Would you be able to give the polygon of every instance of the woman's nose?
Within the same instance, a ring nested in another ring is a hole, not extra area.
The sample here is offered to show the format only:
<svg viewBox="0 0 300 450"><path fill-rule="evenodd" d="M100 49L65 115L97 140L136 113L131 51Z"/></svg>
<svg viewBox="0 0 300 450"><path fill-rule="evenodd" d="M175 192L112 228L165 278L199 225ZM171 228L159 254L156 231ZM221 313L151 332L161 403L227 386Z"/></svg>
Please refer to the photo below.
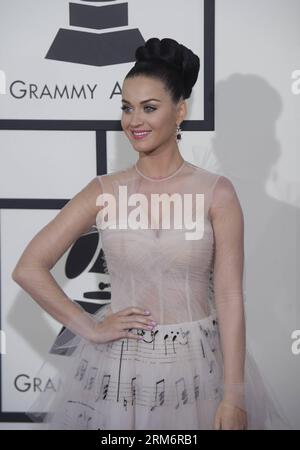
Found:
<svg viewBox="0 0 300 450"><path fill-rule="evenodd" d="M139 112L133 112L131 116L130 124L132 127L136 127L142 124L143 122L141 115Z"/></svg>

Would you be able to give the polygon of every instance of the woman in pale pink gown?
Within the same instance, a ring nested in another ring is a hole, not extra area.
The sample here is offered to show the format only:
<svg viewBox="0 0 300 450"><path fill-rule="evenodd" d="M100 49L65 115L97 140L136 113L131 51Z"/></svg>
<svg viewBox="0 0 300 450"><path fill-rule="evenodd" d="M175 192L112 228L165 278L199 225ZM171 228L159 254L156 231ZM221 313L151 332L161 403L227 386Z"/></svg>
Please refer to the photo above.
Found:
<svg viewBox="0 0 300 450"><path fill-rule="evenodd" d="M32 239L15 267L13 278L43 308L66 328L58 337L39 372L56 381L57 391L41 392L27 414L34 420L43 421L52 429L260 429L288 427L286 420L271 400L255 364L246 347L243 293L244 231L243 213L234 186L228 178L198 167L183 159L179 151L180 125L187 114L187 103L197 79L200 66L199 58L192 51L173 40L152 38L136 50L136 63L125 78L122 90L122 128L138 155L137 162L123 170L95 177ZM82 234L89 231L94 224L98 228L111 282L111 301L92 314L86 312L66 295L49 272L65 252ZM166 194L162 209L151 206L154 195ZM170 223L163 223L169 212Z"/></svg>

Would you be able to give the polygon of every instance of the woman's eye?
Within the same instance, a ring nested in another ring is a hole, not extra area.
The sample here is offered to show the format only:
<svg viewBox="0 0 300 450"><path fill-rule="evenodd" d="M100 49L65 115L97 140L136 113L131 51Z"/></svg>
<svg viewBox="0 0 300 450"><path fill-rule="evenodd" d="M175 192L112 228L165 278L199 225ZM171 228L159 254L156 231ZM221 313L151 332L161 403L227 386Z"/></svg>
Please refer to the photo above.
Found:
<svg viewBox="0 0 300 450"><path fill-rule="evenodd" d="M124 105L122 107L121 105L121 110L126 111L127 111L128 107Z"/></svg>
<svg viewBox="0 0 300 450"><path fill-rule="evenodd" d="M151 112L155 110L156 110L156 108L151 106L145 106L145 110L149 111L147 112ZM129 107L125 105L123 105L122 107L121 105L121 110L126 111L124 112L128 112Z"/></svg>
<svg viewBox="0 0 300 450"><path fill-rule="evenodd" d="M153 111L157 109L151 106L146 106L145 109L149 108L151 110L149 111Z"/></svg>

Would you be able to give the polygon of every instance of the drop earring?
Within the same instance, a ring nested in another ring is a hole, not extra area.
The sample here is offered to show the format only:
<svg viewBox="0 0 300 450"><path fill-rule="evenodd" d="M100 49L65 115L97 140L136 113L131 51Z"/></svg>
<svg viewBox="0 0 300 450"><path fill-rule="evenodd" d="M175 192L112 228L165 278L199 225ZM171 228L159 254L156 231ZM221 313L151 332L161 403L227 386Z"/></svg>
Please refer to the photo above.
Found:
<svg viewBox="0 0 300 450"><path fill-rule="evenodd" d="M176 134L177 140L181 140L182 138L181 133L182 131L180 125L177 125Z"/></svg>

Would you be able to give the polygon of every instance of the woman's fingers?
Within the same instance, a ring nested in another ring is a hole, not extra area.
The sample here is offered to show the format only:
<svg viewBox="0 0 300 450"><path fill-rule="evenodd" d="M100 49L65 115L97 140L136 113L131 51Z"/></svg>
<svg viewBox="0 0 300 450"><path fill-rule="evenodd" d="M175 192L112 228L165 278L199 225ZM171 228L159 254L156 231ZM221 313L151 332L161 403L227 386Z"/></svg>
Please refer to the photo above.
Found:
<svg viewBox="0 0 300 450"><path fill-rule="evenodd" d="M99 325L97 330L95 339L96 343L104 343L114 341L123 338L127 338L140 339L140 335L130 331L133 329L141 329L152 330L156 323L151 323L149 315L144 309L134 306L125 308L122 310L108 315Z"/></svg>
<svg viewBox="0 0 300 450"><path fill-rule="evenodd" d="M121 316L127 316L131 314L140 314L147 317L151 316L151 313L147 313L144 309L139 307L131 306L117 312L116 315Z"/></svg>
<svg viewBox="0 0 300 450"><path fill-rule="evenodd" d="M123 332L120 337L121 338L132 338L138 340L142 339L141 338L141 336L137 334L132 333L129 331L123 331Z"/></svg>
<svg viewBox="0 0 300 450"><path fill-rule="evenodd" d="M128 328L135 328L138 326L150 326L151 328L156 325L156 322L152 321L151 319L145 318L142 316L135 315L127 318L122 318L121 321L122 325L126 326Z"/></svg>
<svg viewBox="0 0 300 450"><path fill-rule="evenodd" d="M137 307L129 307L122 310L115 314L120 320L120 325L124 330L124 328L129 329L135 328L142 329L147 328L145 329L151 330L157 324L152 319L152 317L145 313L144 309Z"/></svg>

